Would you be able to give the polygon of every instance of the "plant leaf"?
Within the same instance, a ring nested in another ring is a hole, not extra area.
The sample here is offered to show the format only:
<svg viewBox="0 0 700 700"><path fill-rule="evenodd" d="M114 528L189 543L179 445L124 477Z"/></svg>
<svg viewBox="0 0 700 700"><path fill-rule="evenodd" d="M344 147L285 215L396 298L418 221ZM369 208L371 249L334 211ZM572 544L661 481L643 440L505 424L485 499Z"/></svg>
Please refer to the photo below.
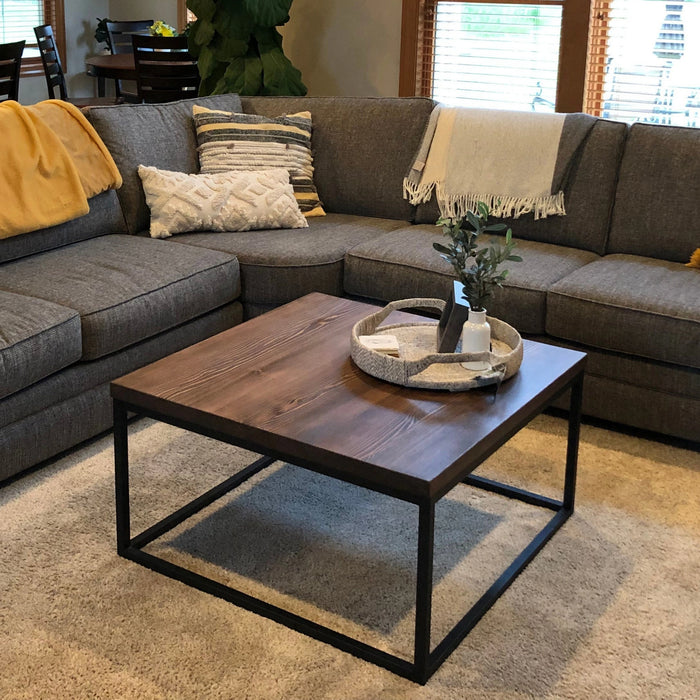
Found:
<svg viewBox="0 0 700 700"><path fill-rule="evenodd" d="M247 12L254 21L257 26L269 28L285 24L289 19L289 12L292 4L292 0L243 0L243 4Z"/></svg>
<svg viewBox="0 0 700 700"><path fill-rule="evenodd" d="M467 219L469 223L473 228L478 230L480 227L480 221L478 217L471 211L467 211Z"/></svg>
<svg viewBox="0 0 700 700"><path fill-rule="evenodd" d="M213 24L206 20L202 19L196 21L192 28L188 42L190 51L196 55L196 49L200 47L207 47L214 37L215 33L215 28Z"/></svg>
<svg viewBox="0 0 700 700"><path fill-rule="evenodd" d="M260 58L255 50L250 50L246 56L233 58L215 87L213 94L236 93L242 95L253 95L260 94L263 70Z"/></svg>
<svg viewBox="0 0 700 700"><path fill-rule="evenodd" d="M199 72L202 80L205 80L213 74L216 68L217 63L214 57L213 53L209 47L205 46L200 49L197 63Z"/></svg>
<svg viewBox="0 0 700 700"><path fill-rule="evenodd" d="M282 38L277 29L273 28L256 30L254 34L258 45L263 71L263 95L306 95L307 89L302 81L300 72L283 53L282 46Z"/></svg>

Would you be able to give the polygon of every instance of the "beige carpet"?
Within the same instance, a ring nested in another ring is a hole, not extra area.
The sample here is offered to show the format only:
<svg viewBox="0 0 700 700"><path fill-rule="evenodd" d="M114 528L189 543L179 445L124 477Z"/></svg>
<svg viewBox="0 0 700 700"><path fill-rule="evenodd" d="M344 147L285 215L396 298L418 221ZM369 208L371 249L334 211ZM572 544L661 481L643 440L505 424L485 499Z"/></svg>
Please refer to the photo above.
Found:
<svg viewBox="0 0 700 700"><path fill-rule="evenodd" d="M0 491L0 698L238 699L510 698L698 698L700 672L700 456L696 453L585 426L581 446L577 512L423 688L370 664L115 556L111 438L103 438ZM411 647L416 507L286 465L276 465L151 547L164 555L401 655ZM543 511L460 486L438 505L433 635L443 634L547 518ZM140 530L250 461L250 454L163 425L143 421L131 426L134 526ZM479 472L555 496L563 473L565 422L543 416L496 454Z"/></svg>

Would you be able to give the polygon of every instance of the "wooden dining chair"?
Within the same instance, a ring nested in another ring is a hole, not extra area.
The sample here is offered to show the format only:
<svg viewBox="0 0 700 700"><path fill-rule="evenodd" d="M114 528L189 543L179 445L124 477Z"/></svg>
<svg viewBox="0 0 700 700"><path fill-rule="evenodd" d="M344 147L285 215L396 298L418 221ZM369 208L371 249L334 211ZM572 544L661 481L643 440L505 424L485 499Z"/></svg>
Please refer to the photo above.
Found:
<svg viewBox="0 0 700 700"><path fill-rule="evenodd" d="M22 53L26 42L23 40L18 42L0 44L0 101L11 100L18 101L19 83Z"/></svg>
<svg viewBox="0 0 700 700"><path fill-rule="evenodd" d="M167 37L132 35L137 82L138 94L143 102L151 103L168 102L197 96L200 80L196 59L188 52L188 41L186 36Z"/></svg>
<svg viewBox="0 0 700 700"><path fill-rule="evenodd" d="M149 32L149 27L155 23L153 19L146 20L124 21L107 21L106 26L112 53L115 54L133 52L133 45L131 39L131 34L142 34L147 35Z"/></svg>
<svg viewBox="0 0 700 700"><path fill-rule="evenodd" d="M113 105L123 102L123 97L115 97L68 98L65 78L51 25L43 25L33 28L36 36L47 83L49 99L56 99L56 88L58 88L60 99L71 103L78 107L85 107L103 105Z"/></svg>
<svg viewBox="0 0 700 700"><path fill-rule="evenodd" d="M150 26L154 24L154 19L148 19L144 20L122 21L107 21L106 25L112 54L133 53L133 46L131 38L132 34L148 34ZM130 102L140 102L135 85L129 80L125 86L122 80L115 78L115 88L116 94L124 97L125 101Z"/></svg>

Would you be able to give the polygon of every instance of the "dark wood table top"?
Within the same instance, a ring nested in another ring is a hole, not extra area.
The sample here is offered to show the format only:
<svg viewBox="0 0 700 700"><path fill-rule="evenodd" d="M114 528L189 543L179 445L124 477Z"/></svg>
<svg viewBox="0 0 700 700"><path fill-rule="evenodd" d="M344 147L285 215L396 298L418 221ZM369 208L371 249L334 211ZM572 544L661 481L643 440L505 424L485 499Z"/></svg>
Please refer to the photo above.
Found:
<svg viewBox="0 0 700 700"><path fill-rule="evenodd" d="M114 54L96 55L85 60L85 62L88 74L98 77L113 79L136 80L136 72L134 60L134 55L131 53L122 53L120 54Z"/></svg>
<svg viewBox="0 0 700 700"><path fill-rule="evenodd" d="M229 437L234 442L343 479L414 501L441 496L479 465L481 461L542 410L583 368L586 354L525 340L523 364L517 376L503 383L495 399L492 390L482 389L454 393L404 388L375 379L356 367L350 357L350 334L353 324L376 310L375 306L314 293L271 311L122 377L111 384L113 397L130 405Z"/></svg>

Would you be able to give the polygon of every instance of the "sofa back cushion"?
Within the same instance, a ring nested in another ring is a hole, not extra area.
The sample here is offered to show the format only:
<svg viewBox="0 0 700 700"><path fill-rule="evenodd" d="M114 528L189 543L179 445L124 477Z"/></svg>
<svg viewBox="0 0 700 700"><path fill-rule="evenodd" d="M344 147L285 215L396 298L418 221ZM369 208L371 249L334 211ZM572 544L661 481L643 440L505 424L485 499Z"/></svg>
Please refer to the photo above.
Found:
<svg viewBox="0 0 700 700"><path fill-rule="evenodd" d="M314 161L314 181L326 212L352 214L409 221L414 213L414 207L403 199L403 180L415 156L430 114L435 103L427 98L309 97L242 97L243 111L269 117L309 110L313 121L312 146Z"/></svg>
<svg viewBox="0 0 700 700"><path fill-rule="evenodd" d="M88 199L90 210L88 214L58 225L41 229L0 240L0 263L6 262L73 243L90 238L113 233L117 234L126 232L124 217L115 190L109 190Z"/></svg>
<svg viewBox="0 0 700 700"><path fill-rule="evenodd" d="M177 172L196 173L199 169L195 131L192 115L192 108L195 103L213 109L241 112L241 104L238 95L230 94L195 98L160 104L126 104L115 106L94 107L89 110L88 117L111 153L123 177L123 184L118 193L129 233L139 233L148 229L150 216L137 170L140 164Z"/></svg>
<svg viewBox="0 0 700 700"><path fill-rule="evenodd" d="M632 125L622 160L607 252L638 255L677 262L687 262L693 252L700 244L700 129L636 123Z"/></svg>
<svg viewBox="0 0 700 700"><path fill-rule="evenodd" d="M574 158L564 186L566 215L535 220L532 213L515 218L505 218L501 220L512 228L514 237L588 250L600 254L604 253L608 233L618 171L628 127L623 123L599 120L593 127L582 147ZM416 215L416 223L435 223L440 214L434 197L429 203L418 207Z"/></svg>

